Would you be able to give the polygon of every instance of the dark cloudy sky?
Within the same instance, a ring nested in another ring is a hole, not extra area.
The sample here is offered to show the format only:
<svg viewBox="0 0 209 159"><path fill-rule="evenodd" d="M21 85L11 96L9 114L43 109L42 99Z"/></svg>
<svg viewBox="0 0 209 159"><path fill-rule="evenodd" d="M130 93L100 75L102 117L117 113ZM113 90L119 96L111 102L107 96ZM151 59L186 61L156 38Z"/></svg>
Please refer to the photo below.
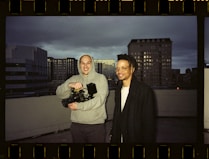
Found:
<svg viewBox="0 0 209 159"><path fill-rule="evenodd" d="M27 45L40 47L48 51L48 56L56 58L60 58L73 57L78 58L81 54L88 53L94 56L95 59L116 59L117 54L123 53L127 53L127 46L131 39L158 38L170 38L173 43L172 48L172 68L179 68L183 74L186 68L192 68L197 67L197 21L196 16L32 16L9 16L6 20L6 44Z"/></svg>
<svg viewBox="0 0 209 159"><path fill-rule="evenodd" d="M208 65L209 63L209 18L205 18L205 27L204 25L205 31L204 32L205 40L204 38L205 43L204 44L205 48L204 53L205 51L204 57L205 55L205 61Z"/></svg>

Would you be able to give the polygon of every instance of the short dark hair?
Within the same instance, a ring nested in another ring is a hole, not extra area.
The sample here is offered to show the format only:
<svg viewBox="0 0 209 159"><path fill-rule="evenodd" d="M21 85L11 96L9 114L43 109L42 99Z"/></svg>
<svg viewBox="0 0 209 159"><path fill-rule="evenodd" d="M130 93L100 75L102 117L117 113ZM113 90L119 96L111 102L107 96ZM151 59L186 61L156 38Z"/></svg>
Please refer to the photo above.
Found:
<svg viewBox="0 0 209 159"><path fill-rule="evenodd" d="M131 66L135 68L136 71L138 69L138 65L135 58L133 56L125 54L119 54L118 56L117 54L118 60L118 61L121 60L127 60Z"/></svg>

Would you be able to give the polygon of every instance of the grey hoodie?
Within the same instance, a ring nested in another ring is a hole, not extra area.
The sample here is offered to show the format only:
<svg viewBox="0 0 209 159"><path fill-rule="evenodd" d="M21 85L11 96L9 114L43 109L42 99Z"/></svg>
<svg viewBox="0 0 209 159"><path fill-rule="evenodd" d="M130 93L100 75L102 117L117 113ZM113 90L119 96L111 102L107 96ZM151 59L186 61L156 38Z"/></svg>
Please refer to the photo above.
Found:
<svg viewBox="0 0 209 159"><path fill-rule="evenodd" d="M106 77L102 74L97 73L95 70L95 65L93 59L92 60L92 67L88 75L89 76L84 76L81 72L80 66L79 61L80 63L80 58L78 61L78 67L79 75L75 75L66 80L65 82L57 87L56 94L59 98L63 99L68 98L71 94L71 88L68 87L69 83L75 82L79 82L83 84L84 89L87 89L87 84L92 83L96 83L97 93L94 94L94 98L84 102L77 103L77 110L72 110L71 113L71 121L76 123L87 124L99 124L104 123L106 118L107 118L105 105L106 103L106 99L108 95L108 85Z"/></svg>

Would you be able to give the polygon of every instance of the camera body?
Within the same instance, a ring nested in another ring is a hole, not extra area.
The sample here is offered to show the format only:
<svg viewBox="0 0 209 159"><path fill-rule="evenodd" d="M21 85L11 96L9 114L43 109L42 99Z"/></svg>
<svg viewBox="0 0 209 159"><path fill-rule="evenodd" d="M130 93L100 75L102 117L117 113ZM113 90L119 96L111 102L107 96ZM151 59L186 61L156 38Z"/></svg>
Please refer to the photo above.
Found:
<svg viewBox="0 0 209 159"><path fill-rule="evenodd" d="M80 102L84 102L89 100L93 98L94 98L93 95L93 94L97 93L96 85L94 83L91 83L87 84L88 95L87 93L86 95L84 90L82 90L77 91L73 88L72 87L72 92L69 98L63 99L62 101L62 105L67 108L69 103L78 102L78 103Z"/></svg>

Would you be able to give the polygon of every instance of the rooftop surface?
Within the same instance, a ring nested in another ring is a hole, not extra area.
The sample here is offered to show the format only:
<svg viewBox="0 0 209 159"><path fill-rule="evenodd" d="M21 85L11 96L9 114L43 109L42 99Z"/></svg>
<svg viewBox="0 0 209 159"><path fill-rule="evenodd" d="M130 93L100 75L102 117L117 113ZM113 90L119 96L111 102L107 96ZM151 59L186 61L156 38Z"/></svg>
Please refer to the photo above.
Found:
<svg viewBox="0 0 209 159"><path fill-rule="evenodd" d="M161 118L157 118L157 143L196 143L197 141L197 118L193 117L184 117L186 118L180 117L165 117ZM15 141L15 142L20 143L73 143L71 134L70 129L66 129L68 130L60 131L48 134L44 134L39 136L35 136L31 138L23 139ZM108 137L108 135L111 129L112 123L112 121L108 121L107 123L106 121L106 129L107 135L106 140L107 144L109 142ZM207 134L206 131L205 134ZM209 134L208 137L209 139Z"/></svg>

